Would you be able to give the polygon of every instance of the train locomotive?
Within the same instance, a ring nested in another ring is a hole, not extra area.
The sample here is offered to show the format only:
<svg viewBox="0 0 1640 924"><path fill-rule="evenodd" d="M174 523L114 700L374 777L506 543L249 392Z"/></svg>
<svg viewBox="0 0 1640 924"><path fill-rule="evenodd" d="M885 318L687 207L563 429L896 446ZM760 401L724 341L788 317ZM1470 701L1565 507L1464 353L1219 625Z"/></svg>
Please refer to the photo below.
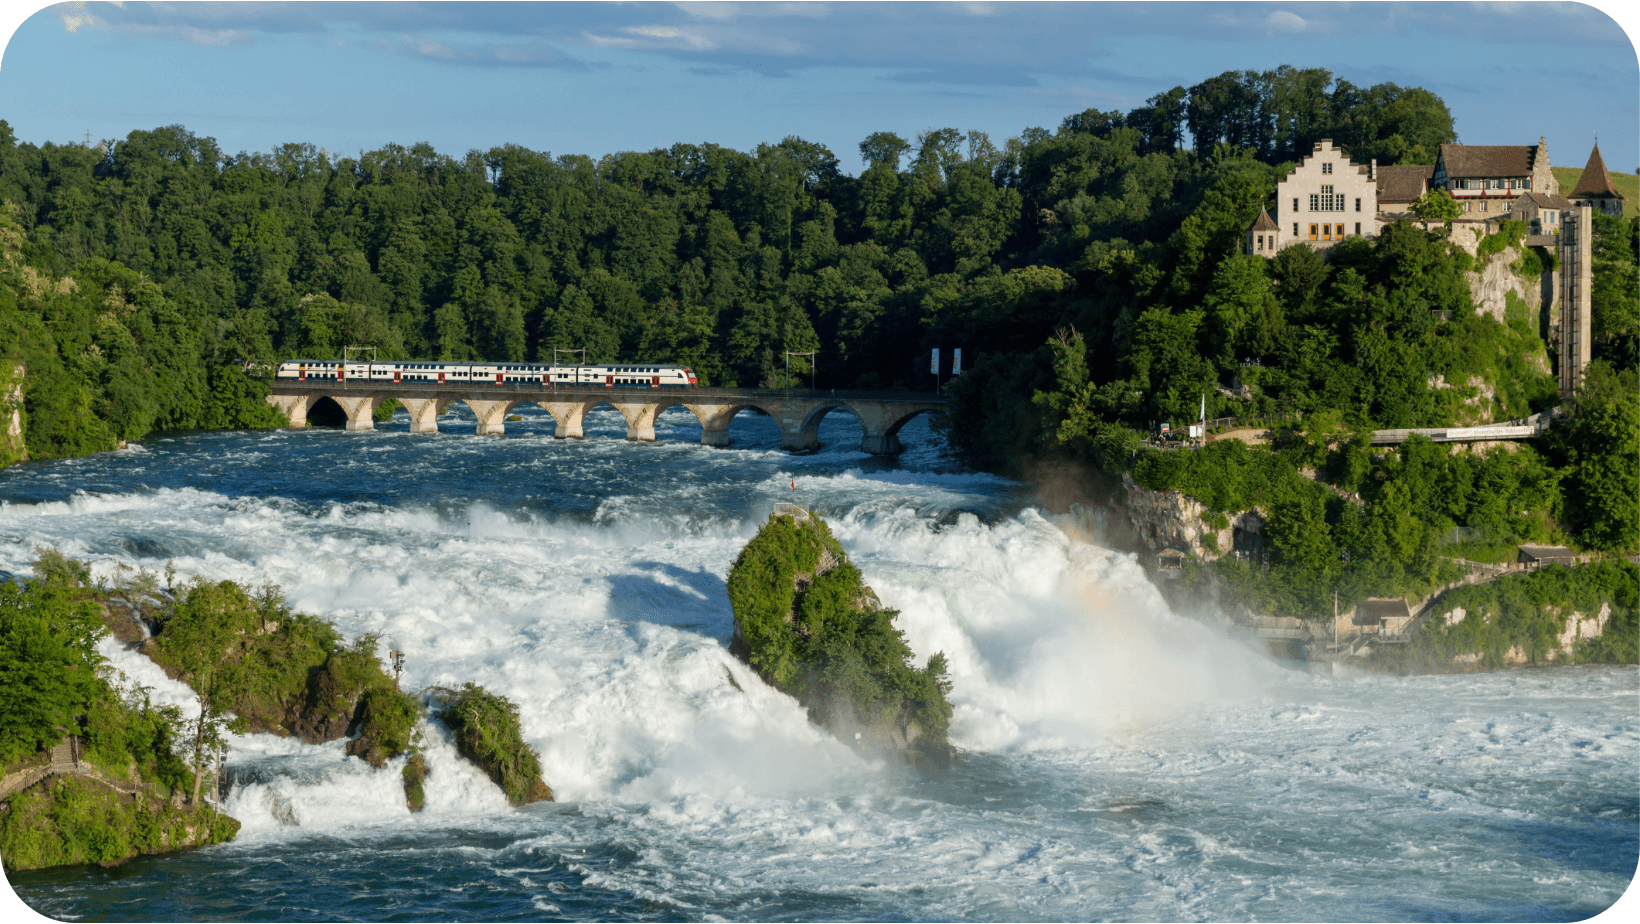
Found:
<svg viewBox="0 0 1640 924"><path fill-rule="evenodd" d="M543 388L558 386L601 386L611 388L657 388L667 386L697 386L697 377L689 367L644 363L601 365L429 362L386 362L362 360L329 360L295 359L280 363L274 377L279 382L336 382L387 383L438 386L465 385L536 385Z"/></svg>

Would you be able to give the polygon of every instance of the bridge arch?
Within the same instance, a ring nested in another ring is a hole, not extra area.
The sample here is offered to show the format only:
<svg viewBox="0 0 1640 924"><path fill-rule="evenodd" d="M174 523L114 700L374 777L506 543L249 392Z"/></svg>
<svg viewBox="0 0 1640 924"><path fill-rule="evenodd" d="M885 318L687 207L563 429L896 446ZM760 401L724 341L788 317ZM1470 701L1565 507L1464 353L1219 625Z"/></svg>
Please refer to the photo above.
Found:
<svg viewBox="0 0 1640 924"><path fill-rule="evenodd" d="M818 429L825 417L836 411L845 411L860 423L863 437L869 435L870 428L866 418L859 410L846 401L841 399L822 401L809 408L796 425L789 425L785 419L781 419L781 448L790 451L805 451L819 448Z"/></svg>
<svg viewBox="0 0 1640 924"><path fill-rule="evenodd" d="M742 400L723 404L689 403L681 402L700 420L702 428L701 445L723 447L728 446L730 442L729 428L734 418L743 410L753 410L772 417L774 413L759 402Z"/></svg>
<svg viewBox="0 0 1640 924"><path fill-rule="evenodd" d="M875 448L862 445L864 451L883 454L899 454L904 448L898 437L900 430L913 419L921 415L933 415L944 412L942 408L928 406L913 409L894 418L883 430L879 436L879 445ZM866 441L870 440L869 433Z"/></svg>
<svg viewBox="0 0 1640 924"><path fill-rule="evenodd" d="M331 428L343 427L348 419L346 411L333 397L321 395L312 397L306 406L304 418L308 426Z"/></svg>

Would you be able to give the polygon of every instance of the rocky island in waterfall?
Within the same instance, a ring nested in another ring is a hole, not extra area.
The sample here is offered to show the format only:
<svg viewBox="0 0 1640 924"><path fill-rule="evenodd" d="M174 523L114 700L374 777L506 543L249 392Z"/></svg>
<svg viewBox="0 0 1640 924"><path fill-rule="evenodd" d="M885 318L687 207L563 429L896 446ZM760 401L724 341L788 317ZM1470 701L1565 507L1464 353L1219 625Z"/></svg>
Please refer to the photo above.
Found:
<svg viewBox="0 0 1640 924"><path fill-rule="evenodd" d="M811 719L851 746L926 771L947 768L953 752L946 738L951 715L945 655L936 652L920 670L912 666L912 653L894 622L898 612L885 608L820 517L796 505L782 505L741 552L726 582L736 626L730 651L757 670L763 680L794 697L806 708Z"/></svg>
<svg viewBox="0 0 1640 924"><path fill-rule="evenodd" d="M197 580L165 589L152 572L138 571L112 588L92 582L90 566L52 549L39 551L32 580L0 580L0 664L9 705L0 721L0 856L9 870L84 864L117 865L133 858L232 840L241 824L217 807L220 769L215 762L231 733L269 733L315 745L346 738L346 753L379 770L401 757L405 805L412 813L424 808L426 771L418 725L430 714L452 729L459 754L482 769L516 806L554 798L541 776L540 756L522 738L516 704L469 682L458 692L435 687L424 698L404 693L377 657L377 637L366 634L345 645L331 622L294 612L272 584L253 591L230 581ZM174 706L155 706L145 689L115 674L95 649L105 633L146 655L171 678L186 683L198 698L199 715L187 721Z"/></svg>

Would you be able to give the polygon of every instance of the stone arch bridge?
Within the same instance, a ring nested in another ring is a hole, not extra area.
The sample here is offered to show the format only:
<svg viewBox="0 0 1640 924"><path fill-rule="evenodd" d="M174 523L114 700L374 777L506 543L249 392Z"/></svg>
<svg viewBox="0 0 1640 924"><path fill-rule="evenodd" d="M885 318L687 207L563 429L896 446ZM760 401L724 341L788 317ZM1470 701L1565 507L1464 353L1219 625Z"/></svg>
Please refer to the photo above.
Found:
<svg viewBox="0 0 1640 924"><path fill-rule="evenodd" d="M310 382L275 382L267 399L287 417L292 428L306 427L309 410L324 397L334 400L346 414L348 430L373 430L375 410L387 399L396 399L409 411L411 433L438 432L437 418L454 401L464 402L476 417L478 435L503 435L506 417L522 404L536 404L554 418L557 438L582 439L584 414L605 403L614 407L627 420L627 441L655 441L655 417L672 406L683 406L696 416L702 426L702 445L727 446L730 422L739 411L750 408L769 414L780 427L782 449L799 451L817 448L819 422L832 411L848 412L859 420L863 433L861 451L885 456L903 451L897 434L906 422L923 413L943 413L947 399L941 395L907 392L834 392L693 387L609 388L598 386L542 386L531 384L421 386L384 382Z"/></svg>

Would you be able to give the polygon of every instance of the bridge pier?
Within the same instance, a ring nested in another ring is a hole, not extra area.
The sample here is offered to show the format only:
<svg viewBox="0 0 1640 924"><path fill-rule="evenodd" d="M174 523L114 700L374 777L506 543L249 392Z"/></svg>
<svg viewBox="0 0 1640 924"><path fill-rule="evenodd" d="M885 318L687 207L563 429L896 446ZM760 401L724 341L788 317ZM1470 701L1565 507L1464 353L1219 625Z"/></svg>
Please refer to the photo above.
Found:
<svg viewBox="0 0 1640 924"><path fill-rule="evenodd" d="M266 400L288 419L288 428L300 429L307 427L307 414L313 400L313 396L307 395L286 395L268 394Z"/></svg>
<svg viewBox="0 0 1640 924"><path fill-rule="evenodd" d="M477 418L477 435L489 435L500 436L505 434L505 416L517 402L504 400L481 400L466 397L465 402Z"/></svg>
<svg viewBox="0 0 1640 924"><path fill-rule="evenodd" d="M384 399L376 397L343 397L332 396L333 400L342 408L347 417L345 430L374 430L374 412Z"/></svg>
<svg viewBox="0 0 1640 924"><path fill-rule="evenodd" d="M555 419L555 439L584 439L583 421L587 406L586 402L536 402L541 406Z"/></svg>
<svg viewBox="0 0 1640 924"><path fill-rule="evenodd" d="M655 442L654 422L659 412L659 405L652 403L625 403L613 405L628 423L627 441Z"/></svg>
<svg viewBox="0 0 1640 924"><path fill-rule="evenodd" d="M708 405L688 404L684 406L695 415L702 425L701 445L716 447L726 447L730 444L729 430L730 424L742 406Z"/></svg>
<svg viewBox="0 0 1640 924"><path fill-rule="evenodd" d="M795 452L817 450L819 446L817 427L804 430L789 431L783 424L781 430L780 450Z"/></svg>
<svg viewBox="0 0 1640 924"><path fill-rule="evenodd" d="M420 398L399 398L400 402L406 409L410 416L410 433L438 433L437 418L445 409L452 399Z"/></svg>
<svg viewBox="0 0 1640 924"><path fill-rule="evenodd" d="M861 451L872 455L897 455L905 450L896 433L881 433L875 434L867 432L862 438Z"/></svg>

